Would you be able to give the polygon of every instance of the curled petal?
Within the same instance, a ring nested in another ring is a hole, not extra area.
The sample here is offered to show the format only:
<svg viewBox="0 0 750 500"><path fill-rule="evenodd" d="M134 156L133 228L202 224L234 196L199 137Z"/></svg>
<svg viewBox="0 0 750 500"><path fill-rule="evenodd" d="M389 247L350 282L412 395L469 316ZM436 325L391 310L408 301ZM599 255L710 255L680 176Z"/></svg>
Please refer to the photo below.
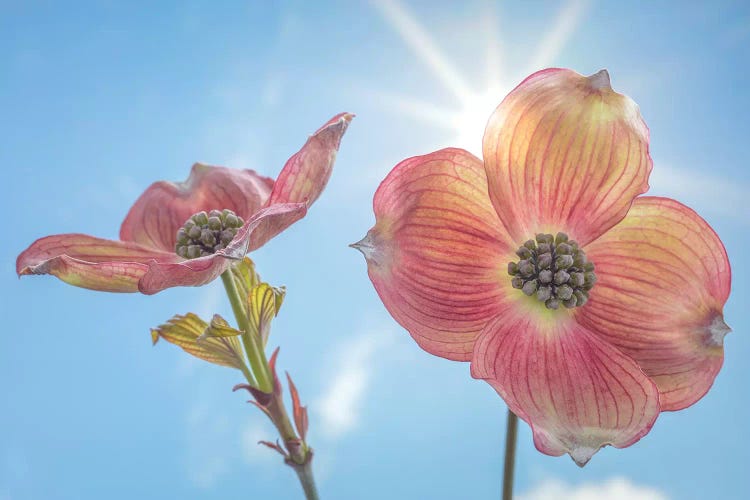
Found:
<svg viewBox="0 0 750 500"><path fill-rule="evenodd" d="M83 234L61 234L38 239L18 256L16 264L17 275L50 274L71 285L95 290L114 292L138 292L138 280L147 272L149 262L176 262L180 258L173 253L166 253L135 243L103 239Z"/></svg>
<svg viewBox="0 0 750 500"><path fill-rule="evenodd" d="M183 182L160 181L153 184L141 195L132 207L122 224L120 231L120 239L127 241L132 241L147 245L169 252L174 252L177 230L182 227L189 217L198 212L203 211L230 209L243 218L247 220L265 204L270 194L274 182L270 179L259 175L253 171L211 166L195 163L187 180Z"/></svg>
<svg viewBox="0 0 750 500"><path fill-rule="evenodd" d="M483 140L483 151L489 184L490 196L500 218L516 241L523 241L536 233L564 231L582 244L592 241L624 217L634 198L648 189L647 181L652 163L648 150L649 134L636 105L631 99L612 90L607 72L603 70L590 77L584 77L570 70L548 69L532 74L507 96L489 120Z"/></svg>
<svg viewBox="0 0 750 500"><path fill-rule="evenodd" d="M320 195L325 187L330 177L341 139L354 115L349 113L342 113L332 118L312 135L308 139L302 148L295 154L287 160L274 185L267 206L280 203L303 203L309 208ZM251 250L257 249L298 219L276 220L274 224L266 223L259 227L251 246ZM300 217L304 216L303 212Z"/></svg>
<svg viewBox="0 0 750 500"><path fill-rule="evenodd" d="M354 115L347 113L341 113L332 118L309 137L304 146L286 162L275 183L268 204L305 202L309 207L320 195L329 180L341 139L346 131Z"/></svg>
<svg viewBox="0 0 750 500"><path fill-rule="evenodd" d="M285 219L294 216L305 209L304 204L277 204L259 211L240 229L227 247L211 255L180 262L150 262L148 269L141 279L138 286L139 291L145 294L154 294L167 288L179 286L200 286L210 282L227 270L232 260L240 260L247 253L253 233L259 225L270 220L272 224L274 219Z"/></svg>
<svg viewBox="0 0 750 500"><path fill-rule="evenodd" d="M485 174L481 162L468 152L458 149L445 149L425 156L410 158L397 165L381 184L374 198L376 224L363 240L353 246L363 252L368 262L368 273L381 299L394 318L408 331L421 347L432 354L450 359L466 361L470 359L475 338L489 319L495 316L502 306L505 294L502 284L510 281L507 271L507 261L513 256L505 233L488 198Z"/></svg>
<svg viewBox="0 0 750 500"><path fill-rule="evenodd" d="M701 398L711 386L723 362L723 337L729 330L723 320L723 307L730 292L731 272L726 252L719 238L706 222L691 209L671 199L652 197L637 198L624 220L587 247L586 253L595 264L598 281L591 293L591 300L577 311L577 320L637 361L646 374L652 378L659 388L662 410L678 410L691 405Z"/></svg>
<svg viewBox="0 0 750 500"><path fill-rule="evenodd" d="M546 454L556 456L568 453L579 466L583 466L603 446L610 445L620 448L633 444L649 431L659 413L658 390L652 381L642 372L634 361L563 313L550 316L544 310L537 314L505 314L490 322L477 341L471 367L473 377L487 380L507 403L509 408L532 427L536 448Z"/></svg>

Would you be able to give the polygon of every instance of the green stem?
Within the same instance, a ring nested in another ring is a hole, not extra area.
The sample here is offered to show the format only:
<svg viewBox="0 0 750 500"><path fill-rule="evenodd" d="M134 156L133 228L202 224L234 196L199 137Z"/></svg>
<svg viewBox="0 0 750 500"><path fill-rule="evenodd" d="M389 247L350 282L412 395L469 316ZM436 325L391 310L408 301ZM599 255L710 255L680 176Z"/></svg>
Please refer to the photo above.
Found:
<svg viewBox="0 0 750 500"><path fill-rule="evenodd" d="M253 373L257 381L256 387L267 394L273 392L273 382L271 381L270 372L264 350L260 345L257 338L250 333L250 326L245 309L244 303L246 299L241 297L237 288L230 270L226 270L221 276L224 285L234 313L239 329L243 331L242 340L245 351Z"/></svg>
<svg viewBox="0 0 750 500"><path fill-rule="evenodd" d="M515 461L516 447L518 423L518 417L508 408L508 413L506 429L505 455L502 496L503 500L512 500L513 496L513 488Z"/></svg>
<svg viewBox="0 0 750 500"><path fill-rule="evenodd" d="M238 325L243 332L242 341L252 372L245 367L242 371L249 383L270 396L270 401L266 404L265 408L278 431L284 443L288 453L286 463L294 469L297 474L307 500L319 500L311 465L312 457L312 452L303 441L298 438L292 425L280 394L275 392L270 369L263 347L258 339L250 333L250 325L244 303L246 298L241 297L230 270L226 270L221 276Z"/></svg>
<svg viewBox="0 0 750 500"><path fill-rule="evenodd" d="M319 500L319 498L315 482L312 472L311 461L308 460L305 464L297 466L292 466L297 474L304 491L307 500Z"/></svg>

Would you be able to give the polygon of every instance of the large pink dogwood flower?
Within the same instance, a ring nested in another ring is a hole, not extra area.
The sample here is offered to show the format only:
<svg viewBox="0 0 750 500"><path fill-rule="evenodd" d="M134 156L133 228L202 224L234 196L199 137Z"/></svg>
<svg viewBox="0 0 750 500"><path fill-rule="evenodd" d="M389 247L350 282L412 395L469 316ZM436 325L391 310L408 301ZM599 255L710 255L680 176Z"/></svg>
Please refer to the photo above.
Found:
<svg viewBox="0 0 750 500"><path fill-rule="evenodd" d="M566 69L547 69L531 75L505 98L488 121L483 141L484 162L462 149L446 149L400 162L380 185L374 197L375 225L356 246L366 255L369 276L387 309L425 351L451 360L470 361L472 376L489 382L513 411L531 426L537 450L553 456L567 453L582 466L603 446L627 447L648 433L660 411L680 410L695 403L709 390L723 362L723 338L729 330L722 317L730 289L730 267L723 244L708 224L691 209L671 199L639 196L647 190L652 163L649 153L649 132L634 101L612 90L606 70L586 78Z"/></svg>
<svg viewBox="0 0 750 500"><path fill-rule="evenodd" d="M199 286L210 282L226 270L233 259L241 259L248 251L256 249L305 215L309 206L318 198L328 181L340 142L353 115L342 113L332 118L309 138L301 150L289 159L275 181L251 171L195 164L186 182L175 183L163 181L152 184L133 205L120 228L120 240L109 240L82 234L63 234L44 237L36 241L18 256L16 266L18 275L51 274L72 285L102 291L155 293L173 286Z"/></svg>

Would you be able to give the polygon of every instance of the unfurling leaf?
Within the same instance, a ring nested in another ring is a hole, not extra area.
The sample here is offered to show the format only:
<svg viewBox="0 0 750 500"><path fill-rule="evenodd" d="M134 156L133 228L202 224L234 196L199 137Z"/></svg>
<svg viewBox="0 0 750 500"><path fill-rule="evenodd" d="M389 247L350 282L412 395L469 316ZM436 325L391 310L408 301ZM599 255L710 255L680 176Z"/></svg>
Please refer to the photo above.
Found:
<svg viewBox="0 0 750 500"><path fill-rule="evenodd" d="M217 338L236 337L241 335L242 331L236 329L230 326L228 322L224 318L217 314L215 314L212 319L211 322L202 334L197 339L198 342L202 342L210 338Z"/></svg>
<svg viewBox="0 0 750 500"><path fill-rule="evenodd" d="M293 415L296 428L302 441L305 441L309 423L307 408L301 405L299 394L296 387L291 378L288 372L286 373L293 404Z"/></svg>
<svg viewBox="0 0 750 500"><path fill-rule="evenodd" d="M261 338L265 347L270 331L270 325L272 320L278 313L283 301L286 292L285 287L273 287L266 283L261 283L252 288L248 297L248 317L250 324L251 330L250 334L254 334Z"/></svg>
<svg viewBox="0 0 750 500"><path fill-rule="evenodd" d="M238 262L231 266L231 270L232 276L240 294L243 297L248 297L253 288L260 283L260 277L257 273L253 262L250 258L244 257L242 261Z"/></svg>
<svg viewBox="0 0 750 500"><path fill-rule="evenodd" d="M176 315L163 325L151 330L152 340L155 345L160 338L180 347L185 351L194 356L209 362L220 365L240 369L244 369L244 361L240 343L237 337L211 337L198 340L210 325L192 313L184 315Z"/></svg>
<svg viewBox="0 0 750 500"><path fill-rule="evenodd" d="M274 443L267 441L263 441L265 440L258 441L258 444L261 444L267 447L276 451L286 458L288 456L286 452L281 446L279 443L278 438L277 441Z"/></svg>

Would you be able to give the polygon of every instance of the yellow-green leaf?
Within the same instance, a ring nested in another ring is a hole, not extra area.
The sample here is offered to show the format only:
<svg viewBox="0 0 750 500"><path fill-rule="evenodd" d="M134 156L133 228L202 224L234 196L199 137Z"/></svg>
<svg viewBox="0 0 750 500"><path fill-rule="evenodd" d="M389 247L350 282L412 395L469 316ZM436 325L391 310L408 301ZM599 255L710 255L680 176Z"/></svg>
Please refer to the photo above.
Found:
<svg viewBox="0 0 750 500"><path fill-rule="evenodd" d="M267 283L260 283L252 288L248 297L248 317L252 334L258 335L263 341L264 347L270 333L270 325L272 320L278 313L283 301L286 292L285 287L273 287Z"/></svg>
<svg viewBox="0 0 750 500"><path fill-rule="evenodd" d="M235 337L241 335L242 331L236 329L230 326L228 322L224 318L217 314L215 314L210 323L203 333L198 337L197 341L201 342L209 338L214 338Z"/></svg>
<svg viewBox="0 0 750 500"><path fill-rule="evenodd" d="M160 338L180 347L185 351L192 355L209 362L220 365L240 369L244 369L244 361L238 337L216 337L206 338L199 341L198 338L205 332L209 325L195 314L189 313L185 315L176 315L163 325L151 330L152 340L155 345Z"/></svg>
<svg viewBox="0 0 750 500"><path fill-rule="evenodd" d="M244 256L243 260L238 262L231 266L232 276L241 296L246 298L254 287L260 283L260 277L257 273L253 261L249 258Z"/></svg>

